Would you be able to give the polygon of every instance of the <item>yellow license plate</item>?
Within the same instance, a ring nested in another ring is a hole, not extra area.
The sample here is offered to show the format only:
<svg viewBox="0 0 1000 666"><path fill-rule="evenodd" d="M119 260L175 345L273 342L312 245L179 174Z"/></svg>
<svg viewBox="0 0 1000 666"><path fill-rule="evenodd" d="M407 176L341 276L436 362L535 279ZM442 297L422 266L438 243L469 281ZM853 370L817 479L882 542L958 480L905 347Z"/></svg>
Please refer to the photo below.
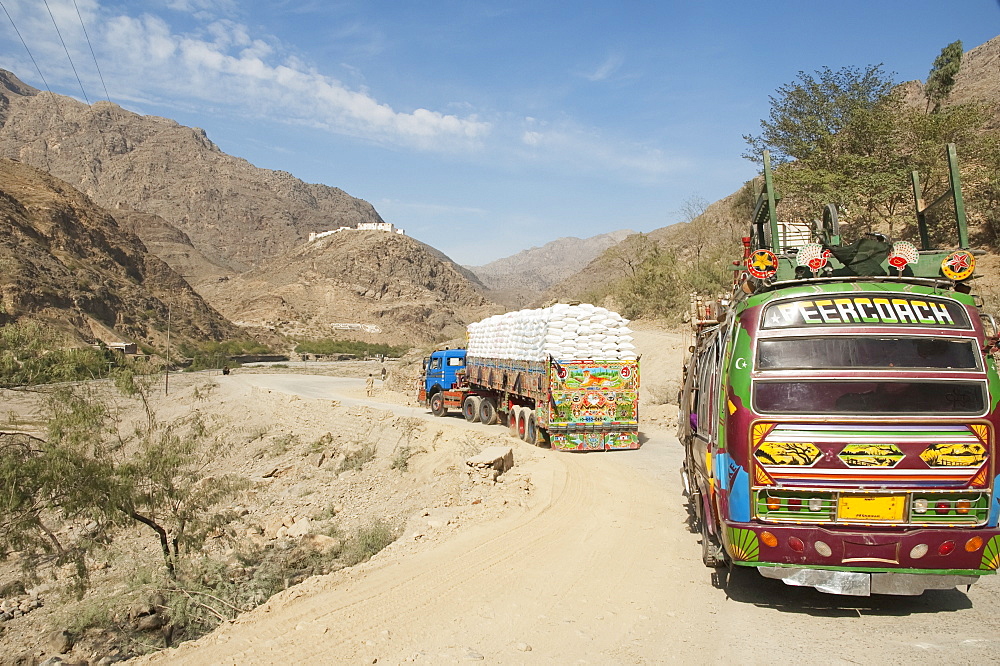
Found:
<svg viewBox="0 0 1000 666"><path fill-rule="evenodd" d="M854 495L852 496L843 496L839 499L838 512L838 519L848 521L879 522L902 522L905 514L905 495Z"/></svg>

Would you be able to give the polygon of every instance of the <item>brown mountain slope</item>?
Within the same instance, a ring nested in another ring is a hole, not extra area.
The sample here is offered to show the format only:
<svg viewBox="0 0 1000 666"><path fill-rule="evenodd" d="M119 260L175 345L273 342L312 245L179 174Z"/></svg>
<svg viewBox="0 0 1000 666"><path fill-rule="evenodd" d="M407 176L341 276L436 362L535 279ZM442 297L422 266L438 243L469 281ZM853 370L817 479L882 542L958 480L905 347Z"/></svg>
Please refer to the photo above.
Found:
<svg viewBox="0 0 1000 666"><path fill-rule="evenodd" d="M195 247L187 235L157 215L124 209L115 210L114 216L121 226L142 239L143 243L149 251L164 261L197 290L204 281L216 281L235 275L234 271L211 260Z"/></svg>
<svg viewBox="0 0 1000 666"><path fill-rule="evenodd" d="M32 320L42 322L64 332L77 343L133 341L147 344L158 350L164 350L169 306L174 341L234 338L241 332L211 308L167 265L149 252L137 237L119 225L113 217L69 185L38 170L10 160L0 160L0 323Z"/></svg>
<svg viewBox="0 0 1000 666"><path fill-rule="evenodd" d="M534 247L485 265L468 267L490 291L488 295L493 300L512 308L521 308L533 302L554 285L577 272L605 250L635 233L631 230L619 230L583 239L572 237L561 238L539 247Z"/></svg>
<svg viewBox="0 0 1000 666"><path fill-rule="evenodd" d="M183 126L169 119L138 115L107 102L86 105L66 97L40 92L18 80L12 73L0 69L0 156L14 158L46 171L70 183L109 210L127 208L158 215L182 231L209 260L240 271L304 242L310 232L382 220L371 205L332 187L306 183L287 173L257 168L246 161L224 153L207 138L203 130Z"/></svg>
<svg viewBox="0 0 1000 666"><path fill-rule="evenodd" d="M550 288L544 296L549 299L569 299L590 300L607 289L609 285L632 275L649 249L653 245L668 249L675 255L678 261L696 267L713 252L717 252L720 244L724 244L735 258L739 256L739 237L746 220L735 215L734 205L744 193L737 192L708 206L700 216L691 222L678 223L657 229L645 234L633 234L599 255L582 270Z"/></svg>
<svg viewBox="0 0 1000 666"><path fill-rule="evenodd" d="M406 236L380 231L341 231L302 245L254 269L224 281L203 285L203 294L227 316L240 325L267 328L286 335L312 337L338 337L393 344L423 344L463 336L466 324L498 311L462 273L459 268L439 252Z"/></svg>

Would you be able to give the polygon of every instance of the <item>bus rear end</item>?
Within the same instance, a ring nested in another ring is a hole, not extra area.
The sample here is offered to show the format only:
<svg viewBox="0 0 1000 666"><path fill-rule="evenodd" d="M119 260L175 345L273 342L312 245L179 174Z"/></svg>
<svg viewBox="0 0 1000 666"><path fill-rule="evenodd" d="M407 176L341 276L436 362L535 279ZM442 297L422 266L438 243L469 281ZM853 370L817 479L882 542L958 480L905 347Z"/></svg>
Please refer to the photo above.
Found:
<svg viewBox="0 0 1000 666"><path fill-rule="evenodd" d="M990 357L983 352L984 333L974 302L967 295L900 283L846 284L836 282L774 291L749 299L733 326L719 406L721 432L712 458L721 543L733 564L756 567L765 576L838 594L910 594L968 584L1000 567L996 450L997 376Z"/></svg>

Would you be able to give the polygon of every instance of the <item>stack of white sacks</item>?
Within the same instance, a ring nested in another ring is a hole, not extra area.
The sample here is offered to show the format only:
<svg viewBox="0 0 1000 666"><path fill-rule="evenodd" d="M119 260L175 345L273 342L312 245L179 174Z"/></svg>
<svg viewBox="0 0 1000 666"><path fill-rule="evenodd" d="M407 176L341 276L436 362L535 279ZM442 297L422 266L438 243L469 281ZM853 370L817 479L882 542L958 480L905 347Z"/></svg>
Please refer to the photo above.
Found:
<svg viewBox="0 0 1000 666"><path fill-rule="evenodd" d="M467 351L469 356L516 360L543 361L551 356L557 360L590 359L605 360L631 360L637 358L631 330L627 326L628 320L605 308L588 304L574 305L558 304L547 308L522 310L493 316L468 326L468 344Z"/></svg>

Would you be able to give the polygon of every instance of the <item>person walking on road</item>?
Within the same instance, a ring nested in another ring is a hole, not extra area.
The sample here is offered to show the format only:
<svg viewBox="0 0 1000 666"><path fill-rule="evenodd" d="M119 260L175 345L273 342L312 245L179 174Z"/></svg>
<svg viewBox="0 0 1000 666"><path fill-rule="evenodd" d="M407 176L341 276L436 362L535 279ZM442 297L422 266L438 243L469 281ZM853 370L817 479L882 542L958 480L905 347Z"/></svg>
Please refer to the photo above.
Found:
<svg viewBox="0 0 1000 666"><path fill-rule="evenodd" d="M372 397L374 390L374 379L373 374L369 374L366 383L366 392L367 396Z"/></svg>

